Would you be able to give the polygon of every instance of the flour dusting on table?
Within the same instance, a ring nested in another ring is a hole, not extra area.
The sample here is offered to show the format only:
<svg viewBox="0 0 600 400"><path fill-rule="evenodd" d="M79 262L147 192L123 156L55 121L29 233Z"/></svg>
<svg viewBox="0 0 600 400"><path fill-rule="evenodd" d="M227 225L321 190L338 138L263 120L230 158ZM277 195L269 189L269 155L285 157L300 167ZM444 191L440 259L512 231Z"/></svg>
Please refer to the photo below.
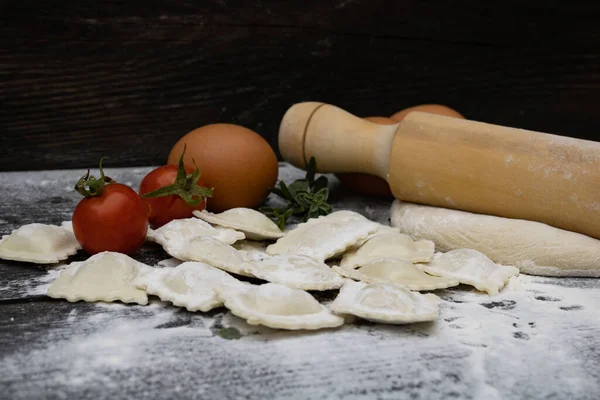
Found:
<svg viewBox="0 0 600 400"><path fill-rule="evenodd" d="M227 393L228 387L241 373L255 378L248 382L251 398L262 398L266 378L280 396L323 398L356 395L375 388L387 391L399 386L404 388L405 394L418 393L423 385L432 385L426 390L434 397L449 397L451 393L468 391L474 398L499 399L522 393L516 386L525 384L532 398L555 394L559 399L571 396L583 398L600 390L599 381L592 379L600 368L600 357L579 357L578 351L594 351L600 356L600 321L595 310L600 301L600 290L548 284L548 279L522 275L512 279L498 296L488 296L465 287L435 292L442 297L440 317L437 322L397 326L370 323L360 320L342 327L315 332L287 332L249 325L222 309L209 313L190 313L155 300L148 306L130 306L117 303L88 304L84 313L70 312L63 323L70 328L83 327L82 331L74 336L66 336L59 330L37 340L31 351L8 355L0 364L5 374L0 381L15 381L25 368L40 376L35 382L20 387L22 396L39 386L64 389L66 395L78 387L118 389L124 373L133 380L150 377L149 386L159 385L162 371L177 371L169 375L198 382L198 393L210 397L217 387ZM228 341L217 336L220 327L234 327L242 333L242 339ZM299 378L314 380L314 384L299 388L287 387L285 383ZM571 313L578 313L587 323L586 327L572 323ZM206 360L206 368L197 361L198 356ZM218 372L207 365L222 365ZM355 373L347 375L348 367ZM543 374L537 372L543 364Z"/></svg>
<svg viewBox="0 0 600 400"><path fill-rule="evenodd" d="M11 293L13 292L20 293L24 296L33 296L46 295L48 288L55 279L59 276L61 268L64 268L64 264L59 267L48 269L46 273L41 273L26 279L13 279L9 281L4 286L0 287L0 293Z"/></svg>
<svg viewBox="0 0 600 400"><path fill-rule="evenodd" d="M600 397L600 319L597 312L600 301L600 280L580 278L543 278L523 275L513 278L497 296L489 296L466 286L436 291L442 301L437 322L395 326L371 323L358 319L339 328L310 332L290 332L249 325L222 308L206 313L192 313L153 299L149 306L127 305L119 303L70 303L62 301L39 301L59 271L21 268L23 279L11 276L1 282L2 289L39 303L21 304L4 303L0 315L0 355L0 386L4 397L17 400L45 397L86 399L176 398L315 399L347 398L416 399L505 399L570 398L595 400ZM389 224L389 202L374 200L346 193L339 195L332 191L336 209L351 209L381 223ZM34 173L0 174L0 191L11 203L24 207L34 207L20 202L17 183ZM62 192L80 172L56 171L41 176ZM141 169L134 173L130 171L109 171L124 182L140 180L146 170ZM73 203L65 200L59 212L50 223L58 223L69 218ZM303 176L303 172L282 164L280 176L287 180ZM234 327L243 335L237 340L227 340L219 336L220 329ZM157 252L145 259L152 266L168 256ZM314 294L324 305L336 296L334 292ZM28 197L38 196L33 185L26 188ZM166 260L159 265L168 269L174 262Z"/></svg>

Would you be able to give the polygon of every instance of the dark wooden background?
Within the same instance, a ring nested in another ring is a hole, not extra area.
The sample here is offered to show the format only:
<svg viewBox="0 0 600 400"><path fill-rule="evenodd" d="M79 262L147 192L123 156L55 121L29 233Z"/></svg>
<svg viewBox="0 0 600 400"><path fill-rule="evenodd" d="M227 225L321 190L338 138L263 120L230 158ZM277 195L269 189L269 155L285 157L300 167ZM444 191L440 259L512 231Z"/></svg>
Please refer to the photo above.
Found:
<svg viewBox="0 0 600 400"><path fill-rule="evenodd" d="M433 102L451 106L471 119L600 141L600 1L420 1L408 0L370 1L258 1L225 0L205 1L94 1L0 0L0 171L12 170L95 167L101 156L111 156L108 167L162 164L175 140L192 129L208 123L229 122L247 126L265 136L276 150L277 128L285 110L296 101L316 100L332 103L358 115L387 115L411 105Z"/></svg>

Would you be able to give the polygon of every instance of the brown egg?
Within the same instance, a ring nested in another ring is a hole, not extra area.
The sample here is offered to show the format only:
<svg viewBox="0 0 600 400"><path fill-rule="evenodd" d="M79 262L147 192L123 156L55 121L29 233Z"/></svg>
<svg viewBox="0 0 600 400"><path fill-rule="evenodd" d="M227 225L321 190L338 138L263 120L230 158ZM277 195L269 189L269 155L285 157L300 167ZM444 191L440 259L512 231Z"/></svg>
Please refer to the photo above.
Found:
<svg viewBox="0 0 600 400"><path fill-rule="evenodd" d="M213 197L209 198L207 202L207 210L214 212L220 212L237 207L243 207L254 208L260 205L268 195L268 188L275 185L278 175L278 161L273 150L266 140L254 131L238 125L223 123L216 123L197 128L184 136L174 145L168 157L168 164L177 164L186 143L186 151L184 157L184 164L193 166L192 157L201 171L201 179L207 187L214 187Z"/></svg>
<svg viewBox="0 0 600 400"><path fill-rule="evenodd" d="M377 196L387 198L393 198L388 182L382 178L372 175L361 173L338 173L336 175L343 185L358 193L371 196ZM378 116L373 116L364 118L367 120L384 125L397 124L398 122L386 117Z"/></svg>
<svg viewBox="0 0 600 400"><path fill-rule="evenodd" d="M465 117L456 111L448 107L443 105L433 104L423 104L404 109L393 114L390 118L398 122L402 121L406 116L409 113L413 111L419 111L442 115L451 117L460 118L464 119Z"/></svg>
<svg viewBox="0 0 600 400"><path fill-rule="evenodd" d="M396 121L395 121L390 118L382 116L368 116L370 117L365 117L364 119L375 123L385 125L395 124L398 122Z"/></svg>

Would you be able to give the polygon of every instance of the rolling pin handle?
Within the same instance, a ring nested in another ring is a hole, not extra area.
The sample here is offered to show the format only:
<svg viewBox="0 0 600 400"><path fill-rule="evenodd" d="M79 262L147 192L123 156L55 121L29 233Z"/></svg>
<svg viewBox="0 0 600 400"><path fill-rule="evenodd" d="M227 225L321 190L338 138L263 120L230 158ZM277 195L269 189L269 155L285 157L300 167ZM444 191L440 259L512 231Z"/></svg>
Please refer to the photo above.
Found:
<svg viewBox="0 0 600 400"><path fill-rule="evenodd" d="M341 173L345 172L366 173L387 179L390 153L393 139L399 124L387 125L377 124L356 116L333 105L315 102L306 102L293 105L285 114L280 125L279 136L279 149L284 159L291 164L299 168L305 169L310 158L314 156L317 163L317 171L325 173Z"/></svg>
<svg viewBox="0 0 600 400"><path fill-rule="evenodd" d="M306 131L311 118L318 109L325 104L318 102L302 102L294 105L287 110L280 124L278 140L278 145L281 155L286 161L295 166L302 169L306 168L308 161L305 156L304 148Z"/></svg>

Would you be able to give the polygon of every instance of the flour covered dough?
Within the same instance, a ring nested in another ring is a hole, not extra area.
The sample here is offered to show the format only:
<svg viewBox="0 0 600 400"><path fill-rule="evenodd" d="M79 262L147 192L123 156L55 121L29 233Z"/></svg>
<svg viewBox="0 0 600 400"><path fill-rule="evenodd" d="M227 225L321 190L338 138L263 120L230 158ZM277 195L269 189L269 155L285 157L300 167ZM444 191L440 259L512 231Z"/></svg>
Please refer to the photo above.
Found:
<svg viewBox="0 0 600 400"><path fill-rule="evenodd" d="M66 259L77 252L81 248L72 231L67 227L43 224L39 223L33 223L22 226L11 232L11 234L2 236L0 240L0 259L20 261L42 264L52 264Z"/></svg>
<svg viewBox="0 0 600 400"><path fill-rule="evenodd" d="M421 269L430 274L451 279L456 279L461 283L473 286L478 290L486 292L491 295L497 295L511 277L518 275L520 271L516 267L497 264L482 253L472 249L458 249L443 253L436 253L430 263L424 264L417 264Z"/></svg>
<svg viewBox="0 0 600 400"><path fill-rule="evenodd" d="M263 241L259 241L241 240L232 245L232 246L245 256L248 260L253 261L260 261L270 256L266 252L266 248L268 245L268 243Z"/></svg>
<svg viewBox="0 0 600 400"><path fill-rule="evenodd" d="M211 237L199 236L188 241L185 245L175 248L167 247L167 252L177 258L186 261L194 261L201 262L225 271L245 276L254 276L248 271L252 266L244 253L240 252L233 247L217 239Z"/></svg>
<svg viewBox="0 0 600 400"><path fill-rule="evenodd" d="M253 262L249 270L255 277L274 283L279 283L294 288L305 290L325 290L338 289L344 284L345 280L335 272L325 263L307 256L291 255L270 256Z"/></svg>
<svg viewBox="0 0 600 400"><path fill-rule="evenodd" d="M267 247L266 252L270 255L299 254L309 256L321 261L340 255L349 248L364 240L371 234L378 230L379 224L369 220L360 214L349 210L342 210L316 218L312 218L293 229L275 243Z"/></svg>
<svg viewBox="0 0 600 400"><path fill-rule="evenodd" d="M232 244L237 241L245 239L244 233L228 228L218 227L214 227L202 220L197 218L188 218L184 219L175 219L155 230L149 230L147 239L160 244L164 247L175 241L186 241L199 236L208 236L222 241L227 244Z"/></svg>
<svg viewBox="0 0 600 400"><path fill-rule="evenodd" d="M199 211L197 210L193 211L193 215L211 224L234 229L243 232L248 239L255 240L271 240L281 238L283 234L275 223L262 213L253 209L240 207L238 208L233 208L218 214L211 213L205 210Z"/></svg>
<svg viewBox="0 0 600 400"><path fill-rule="evenodd" d="M600 277L600 241L584 235L556 228L542 223L524 220L498 217L442 208L406 203L395 200L391 209L391 225L399 228L414 239L428 239L434 242L438 251L446 251L462 248L476 249L497 263L516 266L521 272L534 275L553 276Z"/></svg>
<svg viewBox="0 0 600 400"><path fill-rule="evenodd" d="M399 228L386 225L378 223L376 223L378 227L377 226L377 230L372 233L364 239L357 241L355 247L359 247L372 238L383 234L397 233L401 233Z"/></svg>
<svg viewBox="0 0 600 400"><path fill-rule="evenodd" d="M223 284L215 288L217 295L228 309L238 317L246 319L250 325L262 325L273 328L293 330L305 329L309 330L336 327L344 324L344 319L335 315L308 293L301 290L274 283L259 285L238 282L237 284Z"/></svg>
<svg viewBox="0 0 600 400"><path fill-rule="evenodd" d="M417 292L413 292L404 286L396 283L368 283L347 281L341 289L339 294L330 306L331 310L338 314L350 314L374 322L392 324L404 324L418 322L433 321L438 318L440 298L433 294L421 294Z"/></svg>
<svg viewBox="0 0 600 400"><path fill-rule="evenodd" d="M139 274L146 273L153 268L124 254L115 252L102 252L94 255L82 262L74 262L64 269L48 289L47 296L54 298L63 298L71 302L76 302L82 300L88 302L95 302L100 301L111 302L119 300L125 303L136 303L142 305L147 304L148 300L146 292L133 286L133 282Z"/></svg>
<svg viewBox="0 0 600 400"><path fill-rule="evenodd" d="M161 300L172 302L174 306L184 307L189 311L201 311L206 312L223 304L216 295L215 288L224 283L236 283L236 279L224 271L206 264L198 262L185 262L173 268L153 268L137 276L133 283L135 287L143 289L149 294L158 296Z"/></svg>
<svg viewBox="0 0 600 400"><path fill-rule="evenodd" d="M354 266L333 266L332 270L342 276L367 283L397 283L402 285L413 291L432 290L442 289L458 285L459 281L454 278L447 278L429 275L413 264L405 260L390 258L382 258L369 261L360 265Z"/></svg>
<svg viewBox="0 0 600 400"><path fill-rule="evenodd" d="M370 261L382 258L393 258L405 260L412 262L426 262L430 261L434 253L434 243L429 240L423 240L413 241L410 236L402 233L382 233L371 238L359 247L345 253L341 263L342 267L361 265Z"/></svg>

